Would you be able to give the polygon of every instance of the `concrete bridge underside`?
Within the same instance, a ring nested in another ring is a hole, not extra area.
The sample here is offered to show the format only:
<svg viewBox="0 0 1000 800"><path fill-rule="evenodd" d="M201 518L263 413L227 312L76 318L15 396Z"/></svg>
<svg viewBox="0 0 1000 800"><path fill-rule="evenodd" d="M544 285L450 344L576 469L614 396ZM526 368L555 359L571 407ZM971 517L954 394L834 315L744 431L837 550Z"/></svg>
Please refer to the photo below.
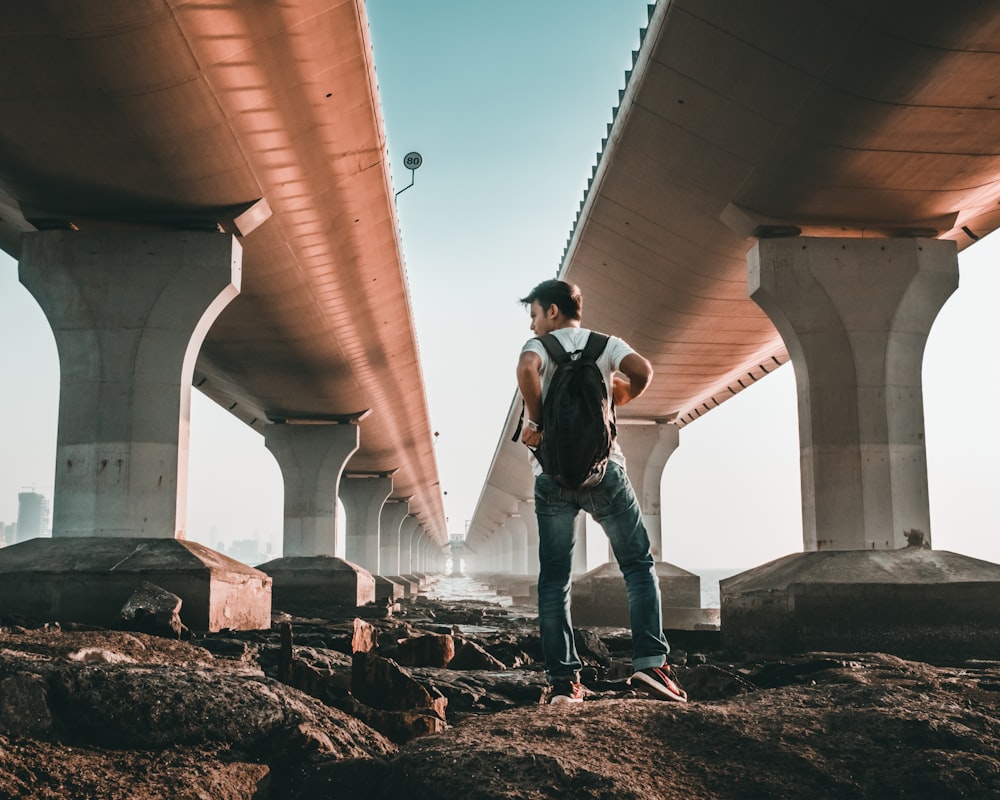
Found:
<svg viewBox="0 0 1000 800"><path fill-rule="evenodd" d="M656 378L650 390L618 415L625 425L651 431L623 444L647 523L669 527L669 510L660 508L659 483L665 462L661 429L679 430L786 363L794 362L799 396L805 550L794 560L806 565L817 551L885 550L902 553L910 543L930 546L920 373L924 341L935 316L958 282L956 253L994 230L1000 222L1000 99L993 89L1000 74L1000 8L984 0L953 4L875 0L858 4L671 0L653 6L568 241L559 275L584 290L584 325L623 336L653 363ZM526 449L510 440L521 406L515 395L469 530L467 559L484 572L510 572L511 525L534 495ZM799 572L788 568L723 591L723 629L728 599L731 622L764 637L767 627L797 629L789 587ZM871 566L871 572L825 568L822 583L842 585L848 572L861 583L936 580L968 587L983 580L977 564L961 576L952 565L900 564ZM762 592L782 597L785 607L760 611ZM1000 569L995 568L991 592L996 596Z"/></svg>
<svg viewBox="0 0 1000 800"><path fill-rule="evenodd" d="M447 541L442 499L400 245L365 9L361 0L204 4L115 0L107 3L36 3L8 9L0 39L0 246L20 261L21 277L47 312L59 343L62 380L53 541L65 537L184 538L188 399L192 384L275 444L286 484L286 555L325 556L343 536L333 512L344 472L387 477L392 499L405 499L416 526L414 551L423 567ZM326 485L306 495L290 484L317 450L310 439L322 440ZM205 286L188 294L192 274L206 278ZM278 429L305 429L316 435L272 434ZM163 318L178 319L169 335L161 333ZM82 409L104 407L102 421ZM361 534L378 536L377 520Z"/></svg>

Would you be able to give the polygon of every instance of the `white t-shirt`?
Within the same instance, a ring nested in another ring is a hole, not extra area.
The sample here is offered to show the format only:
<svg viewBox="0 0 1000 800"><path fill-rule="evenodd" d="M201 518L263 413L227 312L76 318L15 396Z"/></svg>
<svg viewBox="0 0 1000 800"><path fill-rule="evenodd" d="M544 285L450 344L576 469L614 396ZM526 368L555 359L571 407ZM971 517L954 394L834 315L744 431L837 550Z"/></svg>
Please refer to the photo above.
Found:
<svg viewBox="0 0 1000 800"><path fill-rule="evenodd" d="M626 356L635 352L625 341L615 336L610 336L606 347L596 362L603 376L610 398L612 394L612 377ZM540 375L543 403L547 393L549 381L555 370L555 364L537 337L533 337L526 342L521 352L534 352L541 357ZM552 332L567 352L571 353L584 348L591 331L585 328L572 326L557 329ZM625 458L616 439L613 443L609 458L625 468ZM532 453L530 460L533 474L537 476L542 473L542 467Z"/></svg>

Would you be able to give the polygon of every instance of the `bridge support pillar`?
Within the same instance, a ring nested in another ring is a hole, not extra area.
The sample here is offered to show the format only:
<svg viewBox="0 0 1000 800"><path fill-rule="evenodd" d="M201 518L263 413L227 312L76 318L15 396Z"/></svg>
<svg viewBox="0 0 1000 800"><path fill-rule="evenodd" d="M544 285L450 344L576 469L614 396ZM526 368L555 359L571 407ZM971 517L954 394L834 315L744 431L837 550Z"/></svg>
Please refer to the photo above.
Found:
<svg viewBox="0 0 1000 800"><path fill-rule="evenodd" d="M409 574L416 570L414 552L417 533L421 526L418 518L412 515L405 518L400 527L400 574Z"/></svg>
<svg viewBox="0 0 1000 800"><path fill-rule="evenodd" d="M526 572L537 579L540 568L539 557L539 543L537 519L534 510L534 504L533 500L522 500L518 502L518 512L526 528Z"/></svg>
<svg viewBox="0 0 1000 800"><path fill-rule="evenodd" d="M386 501L382 508L379 526L379 554L380 573L376 577L376 601L395 601L407 596L406 584L400 577L400 535L402 523L409 513L408 501L404 499Z"/></svg>
<svg viewBox="0 0 1000 800"><path fill-rule="evenodd" d="M847 649L874 647L905 656L988 657L986 644L1000 634L1000 566L931 549L921 376L924 345L935 316L957 286L958 272L955 242L929 239L838 239L790 238L759 241L748 255L750 295L774 322L786 344L795 370L798 395L804 550L725 580L721 585L723 639L730 645L758 650Z"/></svg>
<svg viewBox="0 0 1000 800"><path fill-rule="evenodd" d="M626 458L626 469L637 498L650 542L651 552L656 561L663 560L661 502L661 480L666 463L679 446L679 427L663 422L648 424L631 424L623 422L617 425L619 443Z"/></svg>
<svg viewBox="0 0 1000 800"><path fill-rule="evenodd" d="M662 560L661 479L666 463L679 446L679 428L666 422L634 423L623 422L618 424L618 439L626 459L627 472L641 510L656 568L660 592L663 623L666 628L688 630L698 627L714 627L718 622L718 612L714 609L701 609L700 576ZM624 580L609 545L609 561L579 577L573 584L573 620L579 624L629 626L629 614Z"/></svg>
<svg viewBox="0 0 1000 800"><path fill-rule="evenodd" d="M61 373L52 539L27 542L2 550L0 603L7 612L107 625L142 582L151 578L183 599L182 618L190 628L265 628L270 626L271 582L267 575L193 543L185 543L191 381L200 346L217 315L239 294L242 250L235 238L215 233L175 232L106 232L48 231L23 235L20 279L45 312L57 343Z"/></svg>
<svg viewBox="0 0 1000 800"><path fill-rule="evenodd" d="M275 457L281 470L284 487L284 528L282 557L258 566L273 578L274 605L281 610L308 616L327 608L355 607L374 601L374 577L365 569L336 557L339 535L337 518L339 482L346 463L359 446L359 428L357 424L274 424L265 429L265 445Z"/></svg>
<svg viewBox="0 0 1000 800"><path fill-rule="evenodd" d="M349 423L327 425L285 424L268 426L265 431L265 445L276 458L282 473L284 488L284 518L283 555L288 557L311 556L336 556L339 535L337 519L339 484L345 465L359 447L359 426Z"/></svg>
<svg viewBox="0 0 1000 800"><path fill-rule="evenodd" d="M341 478L340 493L346 512L346 559L365 568L375 575L379 574L380 523L382 508L392 491L392 478L384 475L345 475Z"/></svg>
<svg viewBox="0 0 1000 800"><path fill-rule="evenodd" d="M587 528L587 514L581 511L577 515L575 519L573 562L572 570L573 574L578 575L586 573L589 566Z"/></svg>

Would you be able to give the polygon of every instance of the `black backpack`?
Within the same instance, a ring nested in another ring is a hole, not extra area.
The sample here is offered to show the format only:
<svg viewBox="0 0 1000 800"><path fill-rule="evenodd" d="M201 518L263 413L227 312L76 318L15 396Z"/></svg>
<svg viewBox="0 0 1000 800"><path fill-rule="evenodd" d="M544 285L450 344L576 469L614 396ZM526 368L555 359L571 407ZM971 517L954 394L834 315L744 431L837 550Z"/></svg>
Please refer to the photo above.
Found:
<svg viewBox="0 0 1000 800"><path fill-rule="evenodd" d="M585 484L594 485L603 478L616 433L613 400L596 361L604 351L609 337L601 333L591 332L583 349L570 354L552 333L538 337L557 367L549 381L543 407L542 442L535 454L545 473L552 476L559 486L575 490Z"/></svg>

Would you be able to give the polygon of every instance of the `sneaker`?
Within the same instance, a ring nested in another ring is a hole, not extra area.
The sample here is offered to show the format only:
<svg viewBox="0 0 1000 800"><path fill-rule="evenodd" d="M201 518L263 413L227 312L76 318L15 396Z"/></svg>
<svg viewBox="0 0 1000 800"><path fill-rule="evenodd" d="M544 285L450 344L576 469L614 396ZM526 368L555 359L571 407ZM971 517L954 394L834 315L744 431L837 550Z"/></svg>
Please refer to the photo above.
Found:
<svg viewBox="0 0 1000 800"><path fill-rule="evenodd" d="M560 704L579 703L583 702L584 696L584 687L581 683L567 679L553 681L549 689L547 704Z"/></svg>
<svg viewBox="0 0 1000 800"><path fill-rule="evenodd" d="M681 702L687 702L687 695L675 678L669 666L665 665L661 667L652 667L637 671L632 675L628 682L633 687L653 694L659 699L671 700Z"/></svg>

